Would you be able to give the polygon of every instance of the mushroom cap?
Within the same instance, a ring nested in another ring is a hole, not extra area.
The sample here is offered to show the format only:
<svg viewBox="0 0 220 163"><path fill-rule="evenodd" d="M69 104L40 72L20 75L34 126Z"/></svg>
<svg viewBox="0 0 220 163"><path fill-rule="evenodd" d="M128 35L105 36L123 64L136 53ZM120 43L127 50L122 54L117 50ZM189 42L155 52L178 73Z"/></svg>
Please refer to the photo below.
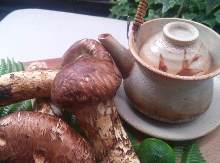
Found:
<svg viewBox="0 0 220 163"><path fill-rule="evenodd" d="M72 63L78 58L82 56L88 55L98 59L104 60L108 60L111 61L112 59L110 56L109 52L104 48L104 46L97 41L92 39L83 39L76 42L67 50L63 56L62 66L66 65L70 63Z"/></svg>
<svg viewBox="0 0 220 163"><path fill-rule="evenodd" d="M94 156L90 147L86 141L77 133L73 129L60 119L52 116L41 113L33 112L17 112L9 115L0 119L0 162L6 161L11 162L17 162L28 163L37 162L68 163L74 162L75 163L91 163L95 162Z"/></svg>
<svg viewBox="0 0 220 163"><path fill-rule="evenodd" d="M121 82L121 75L109 54L102 45L98 41L86 39L78 42L71 47L64 56L64 63L63 61L64 66L61 70L56 76L53 83L51 91L51 97L53 102L59 106L67 108L71 105L71 109L76 108L79 106L87 104L91 104L100 102L104 102L110 98L114 97L115 94ZM83 50L86 53L82 53ZM73 60L70 60L72 56ZM65 58L69 58L69 60L65 59Z"/></svg>

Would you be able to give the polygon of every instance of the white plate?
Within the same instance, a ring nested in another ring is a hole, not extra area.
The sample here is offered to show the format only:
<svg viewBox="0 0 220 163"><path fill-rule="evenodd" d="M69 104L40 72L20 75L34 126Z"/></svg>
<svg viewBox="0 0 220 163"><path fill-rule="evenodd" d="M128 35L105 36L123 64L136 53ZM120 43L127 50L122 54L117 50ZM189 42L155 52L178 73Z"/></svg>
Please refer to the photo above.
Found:
<svg viewBox="0 0 220 163"><path fill-rule="evenodd" d="M97 39L98 35L102 33L110 33L120 41L123 45L127 46L126 30L127 26L127 22L125 21L108 18L71 13L47 10L37 9L23 9L14 11L5 17L0 23L0 58L11 57L17 60L22 61L28 61L61 57L68 48L75 42L81 39L88 38Z"/></svg>
<svg viewBox="0 0 220 163"><path fill-rule="evenodd" d="M216 77L214 80L214 91L213 100L208 111L203 114L192 121L187 123L177 124L170 124L164 123L150 119L140 113L133 108L131 106L124 92L124 90L122 86L120 88L115 99L116 104L120 115L125 121L138 130L146 134L156 137L168 140L177 141L189 140L201 137L209 133L215 129L220 125L220 78Z"/></svg>

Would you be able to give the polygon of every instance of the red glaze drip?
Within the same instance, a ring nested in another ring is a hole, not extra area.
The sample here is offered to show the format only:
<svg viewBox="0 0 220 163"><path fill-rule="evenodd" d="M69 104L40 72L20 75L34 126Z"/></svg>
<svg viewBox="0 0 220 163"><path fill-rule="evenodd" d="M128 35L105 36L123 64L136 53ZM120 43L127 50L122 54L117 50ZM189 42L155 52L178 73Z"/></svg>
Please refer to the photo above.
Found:
<svg viewBox="0 0 220 163"><path fill-rule="evenodd" d="M191 61L187 60L186 55L186 50L184 50L184 57L182 65L182 69L177 73L177 75L186 76L191 76L195 75L195 72L191 69L189 68L192 63L197 61L200 57L199 55L195 55Z"/></svg>
<svg viewBox="0 0 220 163"><path fill-rule="evenodd" d="M184 57L182 65L182 69L176 74L178 75L185 76L189 76L193 75L190 69L189 70L189 65L190 65L188 60L186 58L186 50L184 50Z"/></svg>
<svg viewBox="0 0 220 163"><path fill-rule="evenodd" d="M164 59L162 55L160 53L160 59L159 66L159 70L166 72L167 72L167 67L164 61Z"/></svg>
<svg viewBox="0 0 220 163"><path fill-rule="evenodd" d="M191 63L192 65L192 63L197 61L200 57L199 55L195 55L192 60Z"/></svg>

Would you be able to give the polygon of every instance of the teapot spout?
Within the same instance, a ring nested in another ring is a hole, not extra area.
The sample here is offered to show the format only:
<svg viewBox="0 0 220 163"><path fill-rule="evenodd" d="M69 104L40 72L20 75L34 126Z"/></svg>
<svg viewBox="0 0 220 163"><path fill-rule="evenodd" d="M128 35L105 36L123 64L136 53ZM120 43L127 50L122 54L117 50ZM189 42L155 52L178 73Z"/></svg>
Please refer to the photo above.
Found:
<svg viewBox="0 0 220 163"><path fill-rule="evenodd" d="M122 45L110 34L100 34L98 38L98 39L102 44L109 52L113 58L118 68L122 74L123 78L126 78L129 74L133 66L134 60L134 59L129 50L127 49Z"/></svg>

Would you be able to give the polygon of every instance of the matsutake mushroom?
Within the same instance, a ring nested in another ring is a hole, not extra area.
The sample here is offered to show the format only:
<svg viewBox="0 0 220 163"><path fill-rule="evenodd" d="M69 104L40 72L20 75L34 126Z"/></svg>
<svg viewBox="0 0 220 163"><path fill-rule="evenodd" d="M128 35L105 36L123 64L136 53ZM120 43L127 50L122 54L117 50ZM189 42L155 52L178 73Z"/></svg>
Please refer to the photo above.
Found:
<svg viewBox="0 0 220 163"><path fill-rule="evenodd" d="M80 163L95 163L95 158L91 148L87 142L77 133L69 126L65 122L60 119L46 114L34 112L16 112L4 117L0 119L0 162L27 163Z"/></svg>
<svg viewBox="0 0 220 163"><path fill-rule="evenodd" d="M115 65L110 55L100 43L94 40L84 39L76 43L68 50L64 56L63 65L64 66L56 76L52 86L51 95L52 101L59 106L67 109L75 115L79 121L81 127L87 136L95 151L97 160L103 162L128 163L130 162L135 163L139 161L135 153L124 129L117 113L115 104L113 99L121 82L121 75Z"/></svg>
<svg viewBox="0 0 220 163"><path fill-rule="evenodd" d="M42 113L52 115L50 116L55 116L55 115L52 109L50 104L50 100L49 99L41 98L37 98L39 99L34 99L33 106L33 111Z"/></svg>
<svg viewBox="0 0 220 163"><path fill-rule="evenodd" d="M59 70L37 70L35 71L26 71L14 72L7 74L1 75L0 78L0 106L1 106L24 100L29 99L35 98L50 97L50 94L51 86L56 75L58 71Z"/></svg>
<svg viewBox="0 0 220 163"><path fill-rule="evenodd" d="M63 117L63 113L61 109L53 104L52 103L50 99L46 98L37 98L39 99L34 99L33 106L33 111L38 112L39 112L47 114L54 116L56 116L61 118Z"/></svg>
<svg viewBox="0 0 220 163"><path fill-rule="evenodd" d="M60 109L52 104L50 99L48 98L35 98L37 99L33 99L33 111L39 112L55 116L55 115L59 117L63 116L62 115L62 113ZM41 62L39 61L35 61L37 62L33 62L28 65L25 70L28 71L43 70L47 70L48 68L47 63L42 61Z"/></svg>
<svg viewBox="0 0 220 163"><path fill-rule="evenodd" d="M105 162L124 163L138 163L140 162L132 147L131 143L123 127L117 112L115 104L113 99L122 80L121 75L107 50L97 41L89 39L85 39L75 43L65 54L63 58L63 66L59 72L55 70L45 70L29 72L18 72L0 76L0 105L10 104L11 102L38 97L51 97L53 102L62 108L67 110L76 115L82 129L85 133L94 150L97 161Z"/></svg>

